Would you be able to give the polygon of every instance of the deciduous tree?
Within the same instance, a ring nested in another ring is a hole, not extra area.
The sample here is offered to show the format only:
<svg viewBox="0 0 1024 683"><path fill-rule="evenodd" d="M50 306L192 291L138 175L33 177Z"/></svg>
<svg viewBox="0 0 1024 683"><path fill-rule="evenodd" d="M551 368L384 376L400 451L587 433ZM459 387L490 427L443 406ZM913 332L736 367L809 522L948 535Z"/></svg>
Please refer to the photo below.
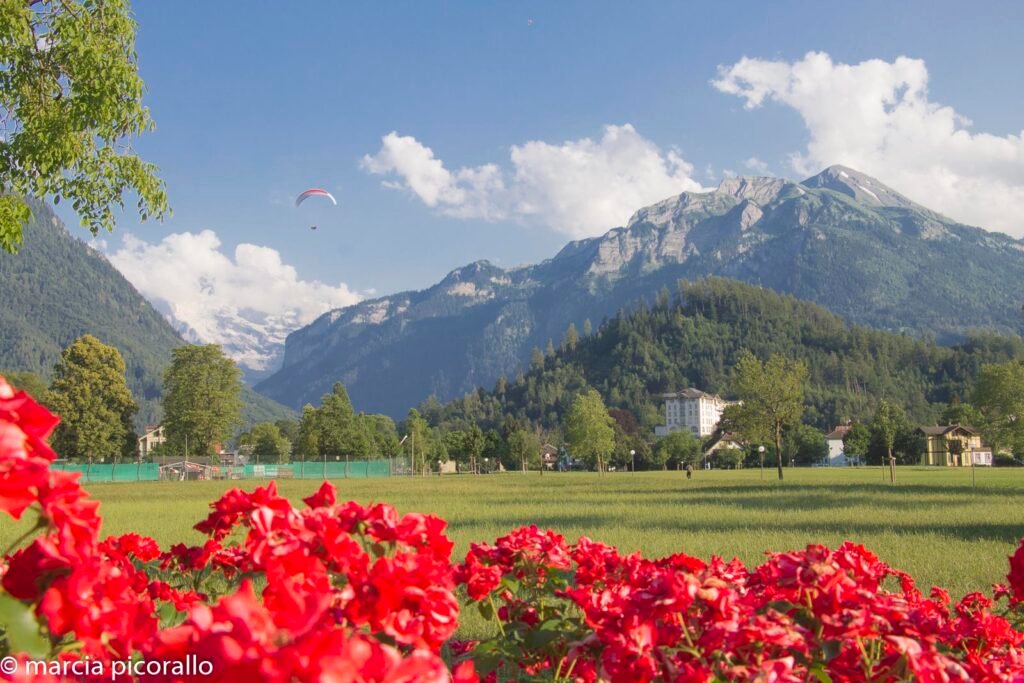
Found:
<svg viewBox="0 0 1024 683"><path fill-rule="evenodd" d="M0 198L0 248L14 253L21 243L23 225L29 220L31 211L23 196L69 201L91 233L115 227L114 209L122 207L125 191L135 193L140 217L162 217L168 210L163 184L155 175L156 168L130 152L131 138L153 127L148 111L142 104L144 85L138 74L135 46L136 27L128 0L35 0L31 2L4 2L0 17L0 104L4 114L3 138L0 147L0 183L5 193Z"/></svg>
<svg viewBox="0 0 1024 683"><path fill-rule="evenodd" d="M786 427L798 424L803 411L803 394L808 370L803 362L788 360L780 355L774 353L765 364L748 351L743 351L734 367L733 389L743 403L728 410L728 417L735 430L751 442L763 442L768 439L773 439L777 453L782 453L783 431ZM778 479L783 480L783 458L777 458Z"/></svg>
<svg viewBox="0 0 1024 683"><path fill-rule="evenodd" d="M679 429L660 439L655 447L657 461L665 466L676 466L697 465L701 459L702 451L702 442L687 429Z"/></svg>
<svg viewBox="0 0 1024 683"><path fill-rule="evenodd" d="M187 439L189 454L206 455L213 454L216 446L226 443L236 428L241 425L241 373L233 361L225 355L218 345L183 345L172 351L172 361L164 376L164 424L169 450L183 455Z"/></svg>
<svg viewBox="0 0 1024 683"><path fill-rule="evenodd" d="M1005 363L987 364L982 366L977 379L973 404L981 411L984 423L981 427L988 441L992 444L994 449L1010 447L1018 458L1024 451L1024 362L1012 361Z"/></svg>
<svg viewBox="0 0 1024 683"><path fill-rule="evenodd" d="M537 436L534 432L524 429L517 429L510 434L507 440L507 447L510 461L521 468L524 473L529 469L534 469L540 467L541 453L541 445Z"/></svg>
<svg viewBox="0 0 1024 683"><path fill-rule="evenodd" d="M845 456L849 459L853 459L858 466L864 462L868 453L871 439L871 434L868 428L864 425L860 423L854 423L843 438L843 448Z"/></svg>
<svg viewBox="0 0 1024 683"><path fill-rule="evenodd" d="M565 421L566 440L573 456L583 459L600 472L604 471L604 463L615 447L615 437L612 420L599 393L591 388L577 395L573 402Z"/></svg>
<svg viewBox="0 0 1024 683"><path fill-rule="evenodd" d="M136 448L131 419L138 408L126 382L124 361L116 348L104 344L92 335L85 335L74 342L64 350L55 369L54 379L49 392L50 406L62 419L55 433L53 446L62 457L74 460L113 459L132 454Z"/></svg>

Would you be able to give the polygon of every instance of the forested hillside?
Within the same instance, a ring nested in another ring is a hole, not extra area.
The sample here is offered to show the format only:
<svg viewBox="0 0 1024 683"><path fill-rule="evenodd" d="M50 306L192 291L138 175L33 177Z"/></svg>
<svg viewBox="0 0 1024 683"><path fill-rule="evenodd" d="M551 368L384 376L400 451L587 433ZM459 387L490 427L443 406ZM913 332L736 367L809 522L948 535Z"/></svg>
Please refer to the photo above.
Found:
<svg viewBox="0 0 1024 683"><path fill-rule="evenodd" d="M599 390L609 407L629 409L649 429L661 420L658 394L691 386L730 396L730 370L742 348L764 358L775 352L805 362L810 369L804 421L826 429L843 419L869 419L880 400L887 399L905 407L911 419L924 424L936 419L944 403L969 393L973 377L983 363L1024 358L1024 345L1020 338L978 333L957 346L943 347L925 340L850 325L820 306L732 280L711 278L693 283L681 282L675 294L663 288L653 306L643 306L605 321L593 334L574 343L572 335L552 354L535 353L529 372L511 381L500 379L492 391L478 390L443 406L430 399L420 409L432 423L455 425L472 422L497 427L507 416L553 426L560 421L575 394L587 385Z"/></svg>
<svg viewBox="0 0 1024 683"><path fill-rule="evenodd" d="M69 233L48 205L30 200L33 216L24 229L24 244L17 254L0 253L0 370L30 371L49 378L63 348L84 334L91 334L104 343L116 347L125 360L128 384L139 405L136 427L159 420L162 371L170 362L170 350L185 342L170 325L103 256ZM243 391L244 418L247 422L266 421L294 415L292 411L246 387Z"/></svg>

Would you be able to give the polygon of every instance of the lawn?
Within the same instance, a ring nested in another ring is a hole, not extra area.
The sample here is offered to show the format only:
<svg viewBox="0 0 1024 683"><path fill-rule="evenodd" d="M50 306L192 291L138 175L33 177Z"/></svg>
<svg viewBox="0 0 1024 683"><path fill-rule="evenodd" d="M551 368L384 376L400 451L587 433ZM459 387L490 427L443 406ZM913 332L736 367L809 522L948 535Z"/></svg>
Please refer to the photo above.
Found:
<svg viewBox="0 0 1024 683"><path fill-rule="evenodd" d="M682 551L704 558L716 554L757 564L766 550L788 550L814 543L835 545L845 539L861 542L895 567L910 572L924 588L938 583L957 595L976 590L988 591L992 583L1004 580L1009 555L1024 532L1024 469L978 469L975 488L969 470L900 468L897 485L888 484L879 469L787 469L785 482L776 482L774 471L766 470L763 482L757 470L697 472L690 482L679 472L587 474L504 474L409 478L336 480L340 498L389 502L402 511L432 512L448 520L459 557L472 541L488 541L517 526L531 524L553 528L571 540L583 535L652 557ZM105 535L134 531L154 537L165 547L175 542L198 542L201 536L190 528L206 514L208 504L229 486L256 487L261 481L236 482L180 482L88 485L89 492L101 501ZM314 481L280 481L280 491L297 504L319 485ZM7 546L21 530L7 519L0 523L0 548Z"/></svg>

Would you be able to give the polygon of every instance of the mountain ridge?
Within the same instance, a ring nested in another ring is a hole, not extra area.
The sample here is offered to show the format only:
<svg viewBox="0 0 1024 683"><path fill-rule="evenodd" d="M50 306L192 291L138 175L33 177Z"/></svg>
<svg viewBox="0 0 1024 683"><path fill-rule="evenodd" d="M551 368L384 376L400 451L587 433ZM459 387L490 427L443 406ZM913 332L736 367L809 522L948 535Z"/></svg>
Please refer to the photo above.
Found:
<svg viewBox="0 0 1024 683"><path fill-rule="evenodd" d="M524 365L531 349L560 338L567 324L599 320L678 281L713 275L741 280L823 305L852 323L955 342L974 328L1019 335L1023 328L1015 292L1024 288L1024 243L1008 236L962 225L915 203L876 180L845 166L832 166L800 183L777 177L728 177L712 192L685 192L637 210L626 224L593 238L570 242L553 257L530 266L506 270L483 260L454 270L430 288L369 300L330 312L288 336L282 368L256 388L292 407L317 400L334 380L345 381L358 408L397 416L433 392L443 400L511 374ZM419 362L437 366L431 372L415 364Z"/></svg>

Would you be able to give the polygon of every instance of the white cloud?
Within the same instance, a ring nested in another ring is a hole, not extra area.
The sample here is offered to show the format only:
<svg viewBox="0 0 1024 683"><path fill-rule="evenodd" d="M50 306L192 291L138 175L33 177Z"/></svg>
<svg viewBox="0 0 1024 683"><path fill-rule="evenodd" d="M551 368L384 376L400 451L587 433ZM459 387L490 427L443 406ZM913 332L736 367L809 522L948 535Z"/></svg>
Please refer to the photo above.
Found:
<svg viewBox="0 0 1024 683"><path fill-rule="evenodd" d="M220 240L212 230L205 230L196 234L187 232L170 235L153 245L126 233L119 250L107 252L107 257L136 288L170 318L191 341L221 344L227 353L242 365L257 370L266 369L275 362L288 333L309 322L328 310L358 302L362 298L343 283L336 285L300 279L295 268L283 262L280 253L271 248L250 244L238 244L232 257L222 252Z"/></svg>
<svg viewBox="0 0 1024 683"><path fill-rule="evenodd" d="M769 175L769 168L768 163L754 156L752 156L744 161L743 163L746 168L760 175Z"/></svg>
<svg viewBox="0 0 1024 683"><path fill-rule="evenodd" d="M853 64L834 63L826 53L809 53L795 63L745 58L730 66L722 67L712 85L721 91L743 98L746 109L754 109L771 100L793 108L802 116L810 138L805 150L790 157L794 171L810 175L831 164L843 164L874 176L918 202L964 222L1021 236L1024 228L1019 209L1024 203L1024 134L1001 136L969 130L971 122L952 108L928 100L928 72L924 61L901 56L892 62L875 59Z"/></svg>
<svg viewBox="0 0 1024 683"><path fill-rule="evenodd" d="M491 164L449 171L430 149L414 138L393 132L383 137L378 153L364 156L360 165L371 173L398 177L400 182L386 181L384 185L407 189L425 203L447 215L488 220L532 219L574 237L598 235L613 227L623 225L637 209L683 191L701 191L701 185L692 178L693 167L674 150L663 151L642 136L630 125L606 126L600 141L586 138L555 145L535 140L510 149L510 170Z"/></svg>

